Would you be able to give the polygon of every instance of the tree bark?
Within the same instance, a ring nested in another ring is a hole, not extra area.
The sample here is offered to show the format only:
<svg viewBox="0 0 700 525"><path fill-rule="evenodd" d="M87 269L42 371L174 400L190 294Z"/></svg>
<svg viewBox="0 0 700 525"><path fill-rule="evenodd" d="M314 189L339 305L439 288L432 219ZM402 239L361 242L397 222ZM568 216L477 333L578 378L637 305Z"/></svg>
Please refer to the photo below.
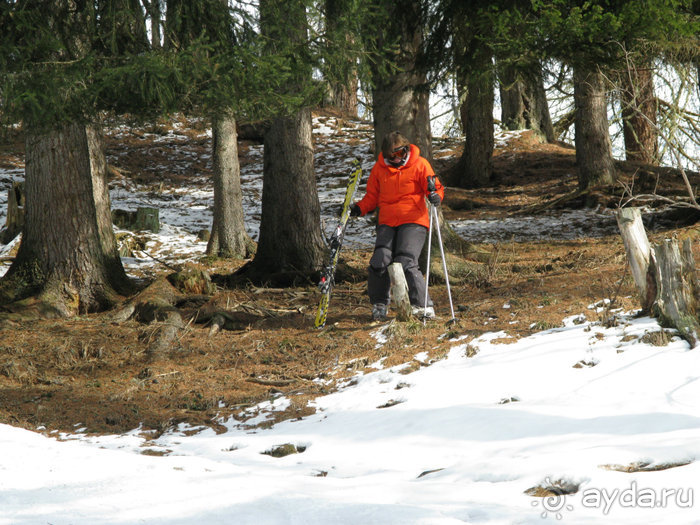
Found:
<svg viewBox="0 0 700 525"><path fill-rule="evenodd" d="M656 297L656 283L653 275L654 271L651 259L652 258L651 249L642 220L639 208L622 208L616 211L616 217L626 251L627 257L638 292L638 297L643 311L649 313Z"/></svg>
<svg viewBox="0 0 700 525"><path fill-rule="evenodd" d="M487 185L491 179L492 171L492 159L494 146L493 129L493 74L490 70L490 57L484 53L479 62L484 66L484 72L479 73L477 68L464 79L459 82L462 102L461 113L462 126L465 136L464 150L457 166L456 185L463 188L473 188Z"/></svg>
<svg viewBox="0 0 700 525"><path fill-rule="evenodd" d="M325 248L320 226L320 208L314 171L311 114L307 107L291 117L281 117L274 119L265 137L264 148L264 169L262 207L259 242L253 266L258 271L265 273L287 272L306 274L317 271L323 264Z"/></svg>
<svg viewBox="0 0 700 525"><path fill-rule="evenodd" d="M328 64L331 71L331 76L329 84L329 98L328 105L337 109L343 114L357 118L358 108L358 99L357 95L358 85L358 78L357 69L354 59L340 59L338 64ZM349 8L349 0L325 0L325 13L326 29L330 39L329 45L333 48L341 46L346 42L351 44L355 38L343 24L344 16Z"/></svg>
<svg viewBox="0 0 700 525"><path fill-rule="evenodd" d="M537 64L533 64L529 72L518 72L512 67L507 66L499 68L499 84L501 100L501 120L504 127L510 130L532 129L543 137L548 143L555 140L554 132L545 92L541 67Z"/></svg>
<svg viewBox="0 0 700 525"><path fill-rule="evenodd" d="M387 25L377 28L380 50L399 36L399 54L386 56L396 63L397 69L388 71L375 65L372 69L373 89L373 113L375 133L375 154L379 153L383 137L393 131L398 131L419 148L423 157L432 162L432 135L430 126L429 103L429 93L426 82L426 75L418 66L420 48L422 44L423 24L419 0L403 0L395 2L385 2L385 8L389 10Z"/></svg>
<svg viewBox="0 0 700 525"><path fill-rule="evenodd" d="M615 172L607 115L607 101L603 74L596 69L588 69L581 66L574 68L573 76L574 86L574 99L576 112L575 127L575 141L579 188L584 189L600 185L613 184Z"/></svg>
<svg viewBox="0 0 700 525"><path fill-rule="evenodd" d="M220 257L243 258L249 257L254 251L254 243L246 232L242 200L236 128L236 120L230 112L224 112L215 118L213 122L213 163L214 205L213 222L210 238L207 247L207 254Z"/></svg>
<svg viewBox="0 0 700 525"><path fill-rule="evenodd" d="M641 216L638 208L625 208L617 212L617 219L643 311L657 318L662 326L676 328L682 337L687 340L693 349L700 341L700 323L698 317L700 310L700 288L692 252L690 239L685 240L681 250L676 239L667 239L658 244L650 246L641 221Z"/></svg>
<svg viewBox="0 0 700 525"><path fill-rule="evenodd" d="M159 49L162 47L161 36L161 14L162 16L161 0L143 0L143 4L150 19L151 35L151 45L152 49Z"/></svg>
<svg viewBox="0 0 700 525"><path fill-rule="evenodd" d="M280 116L272 119L264 138L264 163L262 207L258 248L254 259L245 272L256 278L269 281L277 273L282 283L291 283L301 278L308 278L322 267L326 248L320 228L320 210L314 166L311 112L309 108L303 108L288 116ZM268 38L268 53L280 54L293 70L293 74L285 89L288 95L299 95L311 76L311 67L305 56L295 54L307 41L307 21L304 3L300 1L265 0L260 2L261 29Z"/></svg>
<svg viewBox="0 0 700 525"><path fill-rule="evenodd" d="M396 313L396 318L400 321L408 321L412 315L412 309L408 293L408 287L403 269L401 263L391 263L388 268L391 285L391 295L393 303L393 308Z"/></svg>
<svg viewBox="0 0 700 525"><path fill-rule="evenodd" d="M666 239L661 243L654 246L655 267L658 290L657 298L653 308L654 314L662 325L676 328L682 337L687 340L692 348L696 347L700 341L700 326L697 315L700 310L698 282L689 239L686 239L681 250L676 239Z"/></svg>
<svg viewBox="0 0 700 525"><path fill-rule="evenodd" d="M626 157L627 161L636 161L646 164L659 165L658 134L656 130L657 114L657 106L653 82L653 71L650 60L646 60L640 63L629 62L626 72L622 76L620 84L620 93L622 109L623 129Z"/></svg>
<svg viewBox="0 0 700 525"><path fill-rule="evenodd" d="M5 284L16 287L15 294L4 299L16 300L37 294L42 303L41 312L48 316L66 316L102 310L114 305L118 293L127 293L132 289L119 257L111 220L109 195L106 180L106 166L100 135L94 125L70 124L56 131L26 134L26 199L25 222L22 241L15 261L3 280Z"/></svg>

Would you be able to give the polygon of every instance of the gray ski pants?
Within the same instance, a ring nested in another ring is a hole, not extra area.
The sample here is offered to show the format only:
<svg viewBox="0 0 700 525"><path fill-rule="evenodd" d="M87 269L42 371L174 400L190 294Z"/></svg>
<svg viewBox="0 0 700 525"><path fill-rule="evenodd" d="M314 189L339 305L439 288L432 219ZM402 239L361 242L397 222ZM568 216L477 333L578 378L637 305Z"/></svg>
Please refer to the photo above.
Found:
<svg viewBox="0 0 700 525"><path fill-rule="evenodd" d="M374 253L371 258L368 270L368 294L372 304L389 304L390 280L387 269L392 262L398 262L402 265L408 286L410 302L414 306L424 306L426 285L418 264L419 257L427 236L427 228L417 224L405 224L397 227L392 227L385 225L379 225L377 229ZM428 305L432 305L432 301L428 297Z"/></svg>

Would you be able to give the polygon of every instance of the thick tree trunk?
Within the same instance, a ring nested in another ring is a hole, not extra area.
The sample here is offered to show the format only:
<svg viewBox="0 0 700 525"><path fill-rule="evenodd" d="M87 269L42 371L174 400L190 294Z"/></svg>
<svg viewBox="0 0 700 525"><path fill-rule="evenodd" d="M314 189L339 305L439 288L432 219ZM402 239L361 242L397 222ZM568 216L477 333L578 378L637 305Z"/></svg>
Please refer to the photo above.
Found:
<svg viewBox="0 0 700 525"><path fill-rule="evenodd" d="M398 36L400 40L398 56L392 56L398 67L398 71L388 72L383 69L373 68L373 111L375 134L375 153L378 155L383 137L393 131L399 131L411 142L419 147L423 157L432 162L432 139L429 110L429 93L427 89L425 73L418 69L418 61L422 38L420 2L413 0L404 0L390 3L389 23L391 27L378 27L380 45L393 41Z"/></svg>
<svg viewBox="0 0 700 525"><path fill-rule="evenodd" d="M607 100L603 75L598 70L581 67L576 67L573 75L574 85L574 99L576 112L575 129L575 136L576 158L578 169L579 188L584 189L595 186L613 184L615 173L607 114Z"/></svg>
<svg viewBox="0 0 700 525"><path fill-rule="evenodd" d="M357 74L354 72L350 74L345 83L332 82L329 89L330 89L328 105L338 110L343 115L354 117L358 117L358 99L357 92L359 84Z"/></svg>
<svg viewBox="0 0 700 525"><path fill-rule="evenodd" d="M307 274L318 270L323 264L325 248L320 226L320 208L314 171L311 114L310 109L303 109L292 117L281 117L274 120L265 136L262 208L259 243L253 266L258 272L269 273L285 272Z"/></svg>
<svg viewBox="0 0 700 525"><path fill-rule="evenodd" d="M210 237L207 248L207 254L221 257L244 258L249 257L254 251L254 241L246 234L242 198L236 127L236 121L232 114L224 113L214 119L213 126L213 156L214 204L213 223Z"/></svg>
<svg viewBox="0 0 700 525"><path fill-rule="evenodd" d="M357 67L353 59L343 59L338 64L332 63L328 65L332 70L329 85L329 96L328 105L337 109L343 114L357 118L358 106L358 99L357 95L358 85ZM344 45L345 42L352 43L355 38L344 25L343 21L346 16L349 6L349 0L325 0L325 13L326 27L330 40L329 45L333 48Z"/></svg>
<svg viewBox="0 0 700 525"><path fill-rule="evenodd" d="M456 185L463 188L471 188L484 186L489 183L492 172L492 159L494 146L493 129L493 75L489 69L490 58L483 57L481 62L484 66L485 73L472 73L460 83L461 97L462 101L461 114L462 126L465 136L464 150L457 167Z"/></svg>
<svg viewBox="0 0 700 525"><path fill-rule="evenodd" d="M528 73L517 72L513 67L501 67L499 71L499 82L501 101L501 122L506 129L513 130L531 129L539 133L548 143L555 140L554 132L545 92L540 64L533 64L531 69Z"/></svg>
<svg viewBox="0 0 700 525"><path fill-rule="evenodd" d="M4 298L14 300L37 294L42 302L43 313L47 315L70 315L101 310L110 307L116 299L116 294L130 291L129 282L119 257L111 220L109 196L106 181L106 167L100 135L94 126L72 124L55 131L37 134L28 133L26 141L26 199L25 222L22 241L15 261L3 281L17 287L14 296Z"/></svg>
<svg viewBox="0 0 700 525"><path fill-rule="evenodd" d="M658 135L656 130L657 114L657 106L653 82L653 71L649 60L639 64L630 63L626 73L622 75L620 94L621 98L624 140L627 160L655 165L659 164Z"/></svg>
<svg viewBox="0 0 700 525"><path fill-rule="evenodd" d="M413 89L413 82L405 77L404 73L392 77L389 82L378 86L373 91L373 106L375 137L375 153L381 152L381 142L384 136L393 131L399 131L412 143L418 146L422 156L430 161L432 160L432 138L430 125L428 93L418 92Z"/></svg>

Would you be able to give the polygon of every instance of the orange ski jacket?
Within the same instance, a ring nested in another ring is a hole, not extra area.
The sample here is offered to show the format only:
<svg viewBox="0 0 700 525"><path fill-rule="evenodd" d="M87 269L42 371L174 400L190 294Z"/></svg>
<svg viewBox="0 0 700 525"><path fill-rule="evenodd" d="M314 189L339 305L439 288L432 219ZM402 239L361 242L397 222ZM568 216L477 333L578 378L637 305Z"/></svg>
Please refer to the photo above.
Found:
<svg viewBox="0 0 700 525"><path fill-rule="evenodd" d="M434 171L427 160L420 156L420 149L411 143L409 157L406 164L397 168L386 163L381 152L377 161L371 170L367 184L365 196L357 203L363 216L379 207L379 223L393 227L404 224L413 223L429 228L429 215L425 199L428 193L427 184L427 177L435 175ZM444 197L444 187L436 177L436 190L442 200Z"/></svg>

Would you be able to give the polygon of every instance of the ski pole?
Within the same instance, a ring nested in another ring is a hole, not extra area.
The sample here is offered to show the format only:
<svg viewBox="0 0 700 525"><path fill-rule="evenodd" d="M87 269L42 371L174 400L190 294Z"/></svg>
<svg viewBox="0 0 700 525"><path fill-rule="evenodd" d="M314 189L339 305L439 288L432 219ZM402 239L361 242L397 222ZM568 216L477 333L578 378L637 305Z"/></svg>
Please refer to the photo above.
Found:
<svg viewBox="0 0 700 525"><path fill-rule="evenodd" d="M445 255L441 235L438 212L436 206L429 204L430 208L430 224L432 230L433 218L434 214L436 228L443 266L451 312L451 318L450 323L456 322L453 305ZM435 177L428 177L428 191L432 192L436 191L435 181ZM429 268L430 251L428 250L428 263L427 268ZM426 296L425 303L427 303L427 278L426 281ZM429 244L430 242L430 230L429 232ZM430 244L428 249L430 250Z"/></svg>
<svg viewBox="0 0 700 525"><path fill-rule="evenodd" d="M432 210L435 216L435 221L437 234L440 248L447 289L451 312L451 318L450 323L456 322L451 294L449 279L443 245L441 235L439 223L438 213L436 207L431 205Z"/></svg>
<svg viewBox="0 0 700 525"><path fill-rule="evenodd" d="M428 244L427 253L426 273L425 282L424 313L427 308L428 292L429 282L430 268L431 246L432 228L433 218L432 209L428 211L430 211L429 218ZM426 323L426 318L424 315L423 320L424 327ZM434 187L434 180L432 183ZM430 184L430 178L429 180L429 186Z"/></svg>

